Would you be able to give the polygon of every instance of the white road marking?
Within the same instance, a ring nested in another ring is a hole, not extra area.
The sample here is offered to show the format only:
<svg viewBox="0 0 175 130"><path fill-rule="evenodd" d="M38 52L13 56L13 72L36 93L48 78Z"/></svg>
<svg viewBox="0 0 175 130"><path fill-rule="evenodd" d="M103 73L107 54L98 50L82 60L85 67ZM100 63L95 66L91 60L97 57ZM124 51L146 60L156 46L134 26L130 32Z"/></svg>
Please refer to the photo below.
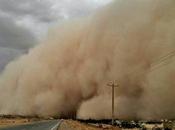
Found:
<svg viewBox="0 0 175 130"><path fill-rule="evenodd" d="M63 120L61 119L55 126L50 129L53 130L57 130L58 126L60 125Z"/></svg>

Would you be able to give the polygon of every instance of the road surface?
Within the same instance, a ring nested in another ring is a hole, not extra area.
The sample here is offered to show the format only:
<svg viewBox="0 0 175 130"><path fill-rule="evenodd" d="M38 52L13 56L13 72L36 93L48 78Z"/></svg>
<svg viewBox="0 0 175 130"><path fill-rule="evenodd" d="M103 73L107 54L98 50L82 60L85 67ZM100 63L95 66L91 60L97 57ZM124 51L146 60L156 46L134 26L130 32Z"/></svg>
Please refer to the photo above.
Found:
<svg viewBox="0 0 175 130"><path fill-rule="evenodd" d="M59 126L61 122L61 120L48 120L50 121L45 121L37 122L29 124L21 125L13 126L2 128L0 128L0 130L57 130L57 129Z"/></svg>

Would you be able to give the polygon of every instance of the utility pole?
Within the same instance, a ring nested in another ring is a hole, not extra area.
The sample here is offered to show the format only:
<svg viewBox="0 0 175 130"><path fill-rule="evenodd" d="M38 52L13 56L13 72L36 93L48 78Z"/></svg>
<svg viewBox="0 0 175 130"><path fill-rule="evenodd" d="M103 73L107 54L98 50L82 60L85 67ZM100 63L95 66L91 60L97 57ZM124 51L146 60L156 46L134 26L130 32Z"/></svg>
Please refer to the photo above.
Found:
<svg viewBox="0 0 175 130"><path fill-rule="evenodd" d="M114 83L116 82L111 82L107 84L108 86L112 87L112 125L114 125L114 88L119 86L116 84Z"/></svg>

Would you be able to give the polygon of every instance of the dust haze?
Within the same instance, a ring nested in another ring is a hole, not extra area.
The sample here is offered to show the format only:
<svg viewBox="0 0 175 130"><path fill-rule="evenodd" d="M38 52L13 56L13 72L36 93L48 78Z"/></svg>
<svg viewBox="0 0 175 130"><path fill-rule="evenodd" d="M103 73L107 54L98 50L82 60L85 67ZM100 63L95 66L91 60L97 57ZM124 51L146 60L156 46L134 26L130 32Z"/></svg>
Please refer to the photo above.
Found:
<svg viewBox="0 0 175 130"><path fill-rule="evenodd" d="M8 64L0 77L0 114L28 115L70 117L75 114L79 118L87 119L90 118L98 119L111 118L111 88L106 85L109 81L115 80L119 86L115 91L115 117L123 119L148 119L175 118L175 67L175 57L171 57L161 61L160 59L164 58L171 52L175 51L175 0L118 0L98 10L93 14L85 18L76 19L63 22L57 26L50 29L48 36L41 44L30 50L28 54L22 56L18 59Z"/></svg>

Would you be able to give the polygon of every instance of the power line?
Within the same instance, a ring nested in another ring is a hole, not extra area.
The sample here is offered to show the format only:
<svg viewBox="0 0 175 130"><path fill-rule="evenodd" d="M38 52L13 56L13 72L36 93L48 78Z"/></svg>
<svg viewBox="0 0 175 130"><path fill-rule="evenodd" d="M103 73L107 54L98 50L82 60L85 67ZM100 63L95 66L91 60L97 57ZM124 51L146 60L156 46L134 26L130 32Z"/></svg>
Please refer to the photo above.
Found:
<svg viewBox="0 0 175 130"><path fill-rule="evenodd" d="M151 72L157 69L170 63L169 61L169 63L165 63L165 61L169 60L169 59L174 57L175 55L175 51L172 51L166 55L162 57L161 57L153 63L152 62L150 71ZM159 67L156 67L157 66Z"/></svg>
<svg viewBox="0 0 175 130"><path fill-rule="evenodd" d="M151 72L157 69L158 69L163 66L169 64L169 63L164 64L166 63L164 62L175 56L175 50L173 51L172 51L161 57L160 57L149 66L151 66L149 71L147 72ZM134 73L137 73L139 74L143 72L139 71L139 73L137 68L139 67L140 65L140 67L144 66L144 64L140 64L136 69L133 70L128 73L124 74L118 78L120 78L120 79L128 75L130 75ZM159 67L156 67L157 66Z"/></svg>
<svg viewBox="0 0 175 130"><path fill-rule="evenodd" d="M172 51L161 57L157 60L151 64L151 67L149 71L147 72L151 72L154 71L154 70L159 68L165 65L170 64L168 63L165 64L165 60L166 61L171 58L175 56L175 50L173 51ZM114 123L114 88L119 86L117 85L119 84L116 84L113 82L109 83L107 85L112 87L112 126ZM138 74L138 69L135 69L135 70L121 76L118 78L121 78L125 76L130 74L135 73L137 72ZM145 64L140 64L140 66L144 65ZM139 75L141 72L140 70ZM156 67L157 66L159 67Z"/></svg>

